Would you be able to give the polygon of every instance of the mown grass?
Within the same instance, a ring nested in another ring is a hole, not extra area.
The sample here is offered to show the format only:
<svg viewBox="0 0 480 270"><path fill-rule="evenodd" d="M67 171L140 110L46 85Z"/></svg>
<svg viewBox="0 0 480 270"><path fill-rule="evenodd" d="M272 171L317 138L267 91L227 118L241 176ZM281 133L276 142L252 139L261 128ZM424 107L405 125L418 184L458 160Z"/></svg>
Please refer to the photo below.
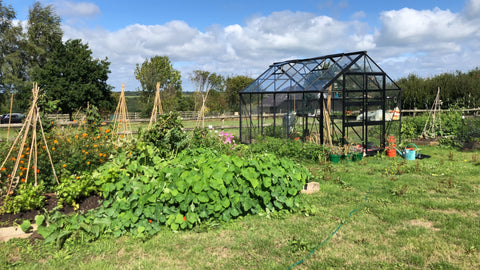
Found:
<svg viewBox="0 0 480 270"><path fill-rule="evenodd" d="M61 250L39 243L31 246L27 240L14 239L6 243L0 243L0 268L39 269L286 269L304 258L314 249L313 253L294 269L480 269L480 152L461 152L445 148L428 146L421 148L421 153L431 155L429 159L405 161L401 158L388 158L381 156L365 158L360 162L343 162L334 165L327 162L320 164L307 164L320 184L320 191L312 195L301 195L306 205L304 211L296 213L278 212L245 217L226 223L212 222L198 226L192 231L173 232L166 229L149 239L126 237L117 238L103 237L93 243L84 243L70 239Z"/></svg>

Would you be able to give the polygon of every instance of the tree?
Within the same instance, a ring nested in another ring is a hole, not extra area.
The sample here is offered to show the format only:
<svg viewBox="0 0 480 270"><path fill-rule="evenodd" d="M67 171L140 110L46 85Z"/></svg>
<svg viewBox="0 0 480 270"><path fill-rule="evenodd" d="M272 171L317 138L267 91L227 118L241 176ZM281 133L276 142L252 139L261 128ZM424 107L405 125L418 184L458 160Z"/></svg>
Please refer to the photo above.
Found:
<svg viewBox="0 0 480 270"><path fill-rule="evenodd" d="M227 77L225 83L226 100L229 107L231 111L237 111L238 113L239 107L239 92L244 89L254 81L254 79L246 76L237 76L233 77Z"/></svg>
<svg viewBox="0 0 480 270"><path fill-rule="evenodd" d="M72 113L81 108L86 108L88 104L97 106L103 111L110 111L114 109L115 105L111 90L111 86L107 84L108 75L110 72L109 67L110 63L106 59L102 60L94 59L91 51L86 44L82 44L80 39L66 41L64 45L56 47L53 53L53 59L47 62L44 67L35 73L39 86L46 91L48 99L55 100L59 100L58 106L64 113L68 113L72 118Z"/></svg>
<svg viewBox="0 0 480 270"><path fill-rule="evenodd" d="M38 2L35 2L33 6L29 11L28 28L27 32L28 46L28 51L30 58L30 64L32 69L41 68L49 61L52 60L52 54L56 48L62 45L63 32L61 29L61 18L56 14L51 4L44 7ZM36 80L36 77L31 79Z"/></svg>
<svg viewBox="0 0 480 270"><path fill-rule="evenodd" d="M199 115L202 119L202 127L204 127L204 118L206 110L206 104L210 89L211 90L223 91L223 82L224 80L222 76L215 73L211 73L207 71L195 70L191 75L190 80L195 84L196 88L196 94L199 102L196 102L195 108L200 107Z"/></svg>
<svg viewBox="0 0 480 270"><path fill-rule="evenodd" d="M0 104L4 101L6 96L11 93L15 93L19 86L24 86L26 79L26 67L25 44L22 33L22 26L12 23L16 16L12 6L4 6L0 0Z"/></svg>
<svg viewBox="0 0 480 270"><path fill-rule="evenodd" d="M141 65L137 64L134 73L136 79L140 82L141 86L140 93L143 101L146 105L147 110L151 110L153 99L155 95L157 82L160 83L162 105L165 111L176 110L176 101L181 95L182 90L181 85L181 76L179 71L173 68L172 64L167 56L156 56L145 60Z"/></svg>
<svg viewBox="0 0 480 270"><path fill-rule="evenodd" d="M21 108L25 109L30 106L30 100L32 92L32 82L39 82L38 74L43 74L42 69L46 66L48 62L54 59L53 55L57 48L62 46L62 39L63 33L61 29L61 18L55 13L54 9L51 5L43 6L37 1L30 9L26 32L19 41L19 45L21 49L22 57L16 59L24 59L21 70L25 73L21 82L16 82L15 87L17 93L16 98L17 103Z"/></svg>

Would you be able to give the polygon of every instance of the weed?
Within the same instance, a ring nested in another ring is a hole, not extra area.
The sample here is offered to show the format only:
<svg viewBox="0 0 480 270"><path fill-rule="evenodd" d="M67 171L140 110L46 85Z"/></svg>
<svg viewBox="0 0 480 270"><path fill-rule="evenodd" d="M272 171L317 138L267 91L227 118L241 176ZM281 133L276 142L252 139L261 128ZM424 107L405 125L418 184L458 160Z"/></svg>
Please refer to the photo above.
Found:
<svg viewBox="0 0 480 270"><path fill-rule="evenodd" d="M293 238L288 241L288 246L291 253L302 252L308 251L312 250L315 246L315 243L312 243L303 239L297 238L299 237L294 236Z"/></svg>
<svg viewBox="0 0 480 270"><path fill-rule="evenodd" d="M401 197L401 196L405 195L408 189L408 185L403 185L403 186L392 189L391 192L392 195Z"/></svg>

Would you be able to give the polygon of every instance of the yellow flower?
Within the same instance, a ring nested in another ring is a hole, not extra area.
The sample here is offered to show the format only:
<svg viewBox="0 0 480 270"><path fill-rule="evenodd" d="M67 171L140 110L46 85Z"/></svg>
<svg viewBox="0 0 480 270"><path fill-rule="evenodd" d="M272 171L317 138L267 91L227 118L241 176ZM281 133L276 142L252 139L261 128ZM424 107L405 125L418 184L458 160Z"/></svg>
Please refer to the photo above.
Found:
<svg viewBox="0 0 480 270"><path fill-rule="evenodd" d="M56 144L59 142L55 139L53 142Z"/></svg>
<svg viewBox="0 0 480 270"><path fill-rule="evenodd" d="M52 147L52 151L53 151L57 148L54 147Z"/></svg>
<svg viewBox="0 0 480 270"><path fill-rule="evenodd" d="M87 165L90 165L90 161L87 161Z"/></svg>

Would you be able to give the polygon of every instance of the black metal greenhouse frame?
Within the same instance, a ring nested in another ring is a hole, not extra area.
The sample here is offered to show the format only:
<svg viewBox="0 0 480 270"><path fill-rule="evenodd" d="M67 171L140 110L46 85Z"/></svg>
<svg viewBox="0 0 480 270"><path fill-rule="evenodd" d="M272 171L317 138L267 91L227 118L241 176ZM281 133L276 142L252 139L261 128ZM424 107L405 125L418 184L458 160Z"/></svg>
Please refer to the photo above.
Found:
<svg viewBox="0 0 480 270"><path fill-rule="evenodd" d="M375 144L378 149L384 149L387 136L395 136L398 144L401 140L400 134L401 122L401 88L368 56L366 51L335 54L314 58L290 60L273 64L249 86L240 92L240 142L245 143L252 143L257 136L298 137L305 141L310 135L315 134L323 145L326 141L324 129L329 119L332 130L332 137L336 144L359 143L366 149ZM325 104L330 97L331 104L330 108ZM278 125L278 117L282 117L282 125ZM295 123L299 118L301 123Z"/></svg>

